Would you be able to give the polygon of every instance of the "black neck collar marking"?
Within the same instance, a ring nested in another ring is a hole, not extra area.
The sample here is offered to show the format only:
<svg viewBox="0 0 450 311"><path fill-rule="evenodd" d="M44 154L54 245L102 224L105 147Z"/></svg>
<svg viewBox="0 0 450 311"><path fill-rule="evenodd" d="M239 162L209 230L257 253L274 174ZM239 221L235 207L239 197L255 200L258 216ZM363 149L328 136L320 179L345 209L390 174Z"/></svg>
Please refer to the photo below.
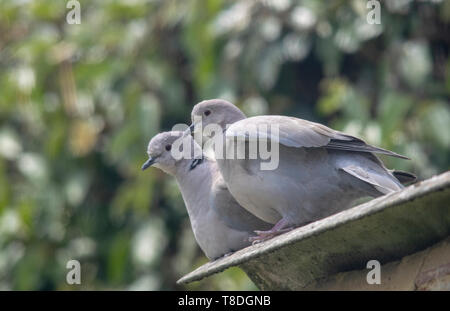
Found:
<svg viewBox="0 0 450 311"><path fill-rule="evenodd" d="M198 158L200 159L194 159L191 164L189 170L190 171L194 169L203 162L203 158Z"/></svg>

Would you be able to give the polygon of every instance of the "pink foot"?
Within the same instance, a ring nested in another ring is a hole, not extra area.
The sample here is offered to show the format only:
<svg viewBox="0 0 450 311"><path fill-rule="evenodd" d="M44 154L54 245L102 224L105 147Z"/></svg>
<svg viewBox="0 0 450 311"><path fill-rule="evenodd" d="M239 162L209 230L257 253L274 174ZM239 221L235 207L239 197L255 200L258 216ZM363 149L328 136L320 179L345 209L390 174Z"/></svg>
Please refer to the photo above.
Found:
<svg viewBox="0 0 450 311"><path fill-rule="evenodd" d="M293 227L286 227L288 224L285 220L281 219L272 229L265 231L258 231L260 230L253 231L258 235L256 236L248 238L251 243L252 241L252 245L263 242L283 233L287 232L293 229Z"/></svg>

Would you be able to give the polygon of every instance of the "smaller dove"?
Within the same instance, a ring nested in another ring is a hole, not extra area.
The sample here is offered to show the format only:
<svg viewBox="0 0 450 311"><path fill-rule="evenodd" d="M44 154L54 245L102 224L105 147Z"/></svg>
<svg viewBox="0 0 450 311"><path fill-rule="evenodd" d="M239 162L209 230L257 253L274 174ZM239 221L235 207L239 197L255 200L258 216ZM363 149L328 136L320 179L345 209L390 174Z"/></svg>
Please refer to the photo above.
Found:
<svg viewBox="0 0 450 311"><path fill-rule="evenodd" d="M181 132L174 131L160 133L153 137L149 143L147 151L149 158L142 167L142 171L153 165L168 174L175 177L185 203L195 238L198 244L207 257L213 260L248 246L255 230L263 230L270 229L271 225L257 218L239 205L230 193L218 169L216 162L204 156L200 147L191 136ZM179 150L178 155L173 151Z"/></svg>

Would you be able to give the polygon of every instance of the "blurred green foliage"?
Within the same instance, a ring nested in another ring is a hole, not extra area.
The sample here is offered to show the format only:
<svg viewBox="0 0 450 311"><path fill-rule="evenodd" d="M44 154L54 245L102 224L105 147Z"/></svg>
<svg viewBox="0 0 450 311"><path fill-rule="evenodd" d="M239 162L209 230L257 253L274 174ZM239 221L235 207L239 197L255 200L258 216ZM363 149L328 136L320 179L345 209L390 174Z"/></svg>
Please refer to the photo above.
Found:
<svg viewBox="0 0 450 311"><path fill-rule="evenodd" d="M183 202L173 179L154 169L140 172L148 140L160 130L170 130L175 123L188 123L191 107L200 100L219 97L231 100L249 114L285 114L320 122L366 139L370 143L407 155L412 161L385 158L387 166L414 172L422 179L449 169L450 163L450 59L450 1L426 1L394 0L381 2L381 25L371 25L366 22L366 0L341 1L277 0L228 2L224 0L121 0L81 1L81 25L66 24L66 1L41 0L33 1L1 0L0 5L0 289L34 290L79 289L182 289L174 283L179 277L207 261L194 241ZM224 273L186 287L190 289L254 289L254 284L238 269L230 269ZM82 285L66 285L66 262L71 259L80 260L82 269Z"/></svg>

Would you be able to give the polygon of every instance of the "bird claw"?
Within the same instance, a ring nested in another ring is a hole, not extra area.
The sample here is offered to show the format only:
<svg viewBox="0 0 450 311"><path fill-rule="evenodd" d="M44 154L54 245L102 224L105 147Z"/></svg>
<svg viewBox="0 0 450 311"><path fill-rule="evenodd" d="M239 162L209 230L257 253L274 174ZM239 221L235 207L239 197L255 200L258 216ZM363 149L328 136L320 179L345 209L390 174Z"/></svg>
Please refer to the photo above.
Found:
<svg viewBox="0 0 450 311"><path fill-rule="evenodd" d="M290 228L286 228L277 230L271 230L263 231L257 230L253 231L257 234L257 236L249 237L249 242L251 242L253 246L254 245L268 240L276 236L289 231L293 229L291 226Z"/></svg>
<svg viewBox="0 0 450 311"><path fill-rule="evenodd" d="M255 245L265 241L271 238L267 237L253 236L255 237L249 237L249 242L251 242L251 245Z"/></svg>

